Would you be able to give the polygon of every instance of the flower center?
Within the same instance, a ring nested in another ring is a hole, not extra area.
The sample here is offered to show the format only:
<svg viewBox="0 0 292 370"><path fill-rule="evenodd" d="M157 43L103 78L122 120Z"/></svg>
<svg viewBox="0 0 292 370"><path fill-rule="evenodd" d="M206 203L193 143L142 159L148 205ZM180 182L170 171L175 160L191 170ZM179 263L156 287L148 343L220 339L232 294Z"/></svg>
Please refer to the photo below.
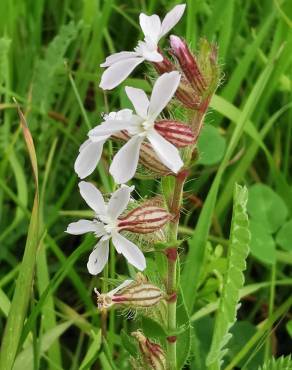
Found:
<svg viewBox="0 0 292 370"><path fill-rule="evenodd" d="M147 120L145 121L141 124L143 128L143 130L147 132L148 131L154 127L154 123L153 121L149 121Z"/></svg>
<svg viewBox="0 0 292 370"><path fill-rule="evenodd" d="M112 220L109 216L105 215L98 215L99 220L103 223L104 230L105 230L107 234L111 234L112 231L117 230L117 220Z"/></svg>

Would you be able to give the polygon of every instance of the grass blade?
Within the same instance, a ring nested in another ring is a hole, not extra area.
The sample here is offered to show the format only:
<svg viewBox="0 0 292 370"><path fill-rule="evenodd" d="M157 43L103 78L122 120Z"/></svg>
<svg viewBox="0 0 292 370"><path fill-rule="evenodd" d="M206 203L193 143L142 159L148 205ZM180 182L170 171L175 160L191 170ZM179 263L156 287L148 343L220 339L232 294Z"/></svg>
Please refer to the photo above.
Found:
<svg viewBox="0 0 292 370"><path fill-rule="evenodd" d="M22 262L17 280L14 294L5 329L1 347L0 358L0 368L3 369L8 370L12 369L17 352L29 301L33 280L36 258L36 254L38 243L39 213L39 201L38 178L37 160L33 140L24 117L18 106L18 111L24 136L32 167L35 184L35 194L33 206L26 243Z"/></svg>

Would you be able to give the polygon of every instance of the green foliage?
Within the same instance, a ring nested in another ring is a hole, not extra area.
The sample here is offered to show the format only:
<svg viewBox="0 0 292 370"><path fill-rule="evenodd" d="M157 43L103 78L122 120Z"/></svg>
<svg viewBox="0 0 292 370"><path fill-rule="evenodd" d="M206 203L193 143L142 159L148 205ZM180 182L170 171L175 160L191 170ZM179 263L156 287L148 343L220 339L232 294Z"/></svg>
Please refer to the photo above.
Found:
<svg viewBox="0 0 292 370"><path fill-rule="evenodd" d="M129 370L129 355L138 358L138 346L130 335L136 322L141 323L141 315L137 313L137 321L128 320L117 310L109 312L107 318L107 345L101 341L100 332L103 322L96 309L92 289L106 290L106 282L134 275L135 271L124 264L118 255L111 262L108 271L109 279L89 276L86 267L87 256L95 242L93 237L71 237L63 233L68 223L78 218L91 218L76 189L77 178L72 168L80 145L85 140L88 127L99 123L102 112L117 111L122 104L130 106L124 90L125 85L143 88L150 93L152 78L141 67L118 89L104 93L98 87L101 70L99 65L109 53L133 49L141 35L138 19L140 12L165 15L178 1L140 1L52 0L48 1L0 0L0 330L3 338L0 350L17 358L15 366L39 369L72 369L93 368ZM205 362L213 332L214 313L218 310L227 261L225 255L214 258L217 244L227 250L233 188L236 182L245 183L250 190L248 207L250 211L251 253L246 274L247 285L240 290L241 301L240 320L229 330L233 335L227 346L229 350L224 359L224 369L256 370L262 360L261 370L283 360L269 360L271 343L277 338L276 357L287 351L286 337L291 331L291 320L286 316L292 301L286 298L291 289L290 267L292 263L291 242L292 194L291 188L292 108L291 100L292 36L291 28L292 10L289 0L275 1L208 0L198 1L188 0L185 16L172 32L190 41L192 50L198 49L198 39L204 37L217 43L224 76L221 86L212 100L199 143L201 155L200 166L193 166L185 191L179 231L183 298L179 295L177 315L177 355L180 366L194 370L206 370ZM35 186L12 97L16 97L26 115L36 148L42 194L42 238L37 256L39 270L28 286L36 253L23 260L24 250L36 235L28 225L35 222L31 209L35 192ZM159 285L166 278L166 259L162 250L167 245L161 244L160 249L147 254L149 281L159 274ZM107 168L111 150L107 147L98 169L90 178L106 194L112 190ZM162 192L157 180L135 180L136 199ZM148 334L164 345L164 318L148 328ZM174 178L164 177L162 187L167 199L171 199ZM63 352L60 358L54 355L55 346ZM12 328L8 343L6 333L5 326ZM144 328L152 317L145 313ZM178 110L177 119L188 118ZM55 328L46 318L55 318ZM168 46L166 37L160 46ZM273 268L275 279L269 277Z"/></svg>
<svg viewBox="0 0 292 370"><path fill-rule="evenodd" d="M42 113L47 113L52 104L56 98L57 93L60 93L60 90L63 91L66 83L66 69L64 65L64 57L67 50L72 41L76 38L78 30L81 28L73 22L62 26L58 34L51 42L47 48L44 59L40 59L36 64L36 68L35 73L32 90L32 99L34 104L40 109Z"/></svg>
<svg viewBox="0 0 292 370"><path fill-rule="evenodd" d="M292 251L292 220L290 220L284 224L281 228L277 234L276 239L277 244L284 249L288 251Z"/></svg>
<svg viewBox="0 0 292 370"><path fill-rule="evenodd" d="M266 185L261 184L257 184L252 186L249 190L249 194L248 211L252 219L256 221L260 222L263 227L267 232L274 233L282 225L286 218L288 213L287 207L281 197L276 194L271 188Z"/></svg>
<svg viewBox="0 0 292 370"><path fill-rule="evenodd" d="M243 271L246 267L246 259L249 251L250 233L248 227L248 217L246 211L246 206L248 198L248 194L247 189L236 184L234 194L234 202L232 219L227 260L227 270L224 278L223 287L218 310L216 317L214 330L211 347L206 362L210 369L219 368L223 358L228 350L226 346L231 337L230 330L236 320L236 313L239 301L239 290L243 287L244 281Z"/></svg>
<svg viewBox="0 0 292 370"><path fill-rule="evenodd" d="M30 299L30 293L32 288L34 273L37 249L39 241L39 198L37 161L34 144L29 130L23 114L19 111L19 117L21 121L22 128L33 171L34 182L36 188L35 192L32 212L23 256L14 294L5 329L2 341L0 356L0 367L8 370L12 369L18 349L21 335L21 333Z"/></svg>
<svg viewBox="0 0 292 370"><path fill-rule="evenodd" d="M275 244L274 239L266 230L264 226L259 222L254 221L251 219L250 223L251 239L250 246L251 254L257 258L261 261L268 264L274 264L276 260L276 248Z"/></svg>
<svg viewBox="0 0 292 370"><path fill-rule="evenodd" d="M198 148L200 157L197 163L204 165L213 165L219 163L223 157L225 151L226 143L225 139L220 134L217 128L210 125L206 125L203 129L200 135L198 142Z"/></svg>
<svg viewBox="0 0 292 370"><path fill-rule="evenodd" d="M259 367L258 370L291 370L292 368L292 361L291 356L283 357L283 356L277 359L273 358L265 362L263 366Z"/></svg>

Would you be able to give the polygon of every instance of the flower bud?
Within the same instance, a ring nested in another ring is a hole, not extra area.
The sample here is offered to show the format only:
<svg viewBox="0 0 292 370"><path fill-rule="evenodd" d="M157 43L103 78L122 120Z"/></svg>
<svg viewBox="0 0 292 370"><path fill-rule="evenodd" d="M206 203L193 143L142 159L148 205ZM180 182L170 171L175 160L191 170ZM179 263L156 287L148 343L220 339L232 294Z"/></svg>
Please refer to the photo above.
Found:
<svg viewBox="0 0 292 370"><path fill-rule="evenodd" d="M177 121L163 120L161 121L155 122L155 128L163 137L174 145L179 148L194 144L196 140L196 138L190 126Z"/></svg>
<svg viewBox="0 0 292 370"><path fill-rule="evenodd" d="M159 206L150 201L144 203L140 206L132 210L124 216L119 218L118 226L120 230L126 230L134 233L145 234L152 233L159 230L171 219L171 215L167 211L166 209Z"/></svg>
<svg viewBox="0 0 292 370"><path fill-rule="evenodd" d="M210 43L204 39L200 40L199 51L196 56L192 54L185 41L178 37L171 34L170 39L171 48L170 52L177 60L183 75L176 96L184 105L190 108L199 110L203 114L204 114L208 106L211 97L215 91L219 83L219 69L217 61L217 49L215 45Z"/></svg>
<svg viewBox="0 0 292 370"><path fill-rule="evenodd" d="M155 305L159 302L165 297L165 293L158 287L148 282L147 278L143 275L141 273L137 273L135 280L126 280L119 286L110 292L101 294L95 289L95 292L97 296L97 305L99 310L107 309L114 305L120 305L131 308L148 308Z"/></svg>
<svg viewBox="0 0 292 370"><path fill-rule="evenodd" d="M156 343L152 342L147 338L145 337L141 331L135 331L137 332L132 332L132 336L138 341L140 351L142 356L142 361L145 369L165 370L167 369L166 364L166 359L164 351L160 345Z"/></svg>

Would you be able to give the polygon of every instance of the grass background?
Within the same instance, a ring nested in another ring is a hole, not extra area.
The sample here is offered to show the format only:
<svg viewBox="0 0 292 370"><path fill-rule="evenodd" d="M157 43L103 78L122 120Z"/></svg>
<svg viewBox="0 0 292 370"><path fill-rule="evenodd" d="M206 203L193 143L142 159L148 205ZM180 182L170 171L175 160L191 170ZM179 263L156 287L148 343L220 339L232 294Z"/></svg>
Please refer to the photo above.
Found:
<svg viewBox="0 0 292 370"><path fill-rule="evenodd" d="M176 1L18 0L1 0L0 5L0 224L0 332L3 333L14 292L15 308L14 332L2 351L19 353L13 369L79 369L94 368L129 368L128 357L119 335L120 330L132 324L110 313L108 341L101 346L100 321L91 292L93 287L103 284L100 279L89 277L86 268L86 260L94 241L92 237L79 238L66 235L64 231L68 223L82 215L85 208L77 189L78 180L72 168L80 145L85 139L88 129L99 122L101 113L119 109L126 102L123 86L105 95L98 87L101 70L98 66L110 52L132 49L141 35L137 18L141 11L163 15L175 5ZM190 238L182 256L182 284L193 325L191 353L199 356L192 355L188 367L204 370L204 357L208 349L208 341L199 339L212 336L212 315L201 310L216 304L225 255L218 257L213 249L219 244L225 251L229 232L234 182L246 183L250 190L249 211L253 238L246 276L246 289L227 362L239 354L245 355L235 363L241 368L249 360L245 368L254 369L272 353L276 355L288 354L291 337L291 316L286 314L288 297L291 292L292 237L291 233L292 203L291 172L292 119L291 101L292 33L292 2L277 0L189 0L184 18L175 28L175 33L186 38L194 51L200 36L217 42L224 77L211 106L199 147L201 155L200 164L194 167L191 180L187 185L181 234ZM25 115L36 149L39 187L36 186L13 97L19 102ZM107 170L106 154L92 178L105 193L110 192L112 185ZM138 193L142 196L158 192L158 182L134 180ZM141 77L145 70L139 68L126 83L150 90L149 80ZM128 275L134 272L126 268L123 260L118 259L109 266L109 275L115 278L115 271ZM31 207L38 188L39 223L35 226L36 214ZM273 312L284 306L286 310L275 318L282 318L273 331ZM248 343L258 332L261 348L256 350ZM266 318L270 319L264 331L259 324ZM25 245L30 254L23 258ZM286 230L280 227L287 222Z"/></svg>

